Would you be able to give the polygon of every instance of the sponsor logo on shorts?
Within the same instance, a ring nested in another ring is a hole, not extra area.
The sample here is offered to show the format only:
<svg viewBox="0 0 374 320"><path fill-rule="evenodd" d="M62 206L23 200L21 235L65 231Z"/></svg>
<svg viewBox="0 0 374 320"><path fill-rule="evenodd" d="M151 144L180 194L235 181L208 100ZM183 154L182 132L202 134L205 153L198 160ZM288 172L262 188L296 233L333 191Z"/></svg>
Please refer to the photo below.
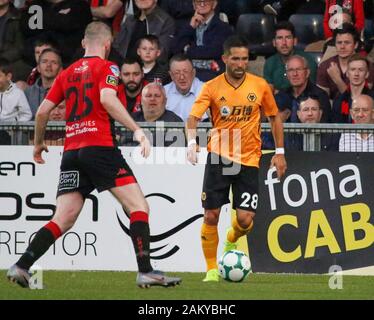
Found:
<svg viewBox="0 0 374 320"><path fill-rule="evenodd" d="M79 184L79 172L77 171L63 171L60 173L59 186L59 191L64 190L74 189L78 188Z"/></svg>
<svg viewBox="0 0 374 320"><path fill-rule="evenodd" d="M127 170L123 169L125 168L120 168L117 173L117 176L124 175L127 173Z"/></svg>
<svg viewBox="0 0 374 320"><path fill-rule="evenodd" d="M202 192L201 197L202 200L205 201L207 197L205 192Z"/></svg>
<svg viewBox="0 0 374 320"><path fill-rule="evenodd" d="M106 83L110 85L116 86L118 85L118 81L117 77L109 75L108 75L106 79Z"/></svg>

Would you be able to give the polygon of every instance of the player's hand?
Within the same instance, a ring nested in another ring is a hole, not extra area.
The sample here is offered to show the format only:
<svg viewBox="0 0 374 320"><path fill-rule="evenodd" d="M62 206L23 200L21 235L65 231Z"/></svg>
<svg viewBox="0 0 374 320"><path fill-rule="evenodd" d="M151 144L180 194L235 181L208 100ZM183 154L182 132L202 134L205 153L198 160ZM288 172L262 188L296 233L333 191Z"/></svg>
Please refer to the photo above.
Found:
<svg viewBox="0 0 374 320"><path fill-rule="evenodd" d="M275 166L277 174L278 179L280 180L285 174L287 167L287 165L284 154L275 154L272 158L270 168L274 167Z"/></svg>
<svg viewBox="0 0 374 320"><path fill-rule="evenodd" d="M195 165L197 163L198 159L198 153L200 150L199 146L195 143L192 144L188 146L187 154L187 158L189 162L193 165Z"/></svg>
<svg viewBox="0 0 374 320"><path fill-rule="evenodd" d="M145 158L147 158L150 154L151 147L150 143L143 130L141 129L137 129L134 133L134 139L140 143L141 151L141 155Z"/></svg>
<svg viewBox="0 0 374 320"><path fill-rule="evenodd" d="M41 145L35 145L33 151L33 158L36 163L40 164L44 164L45 162L43 158L42 157L42 151L49 152L48 147L44 144Z"/></svg>

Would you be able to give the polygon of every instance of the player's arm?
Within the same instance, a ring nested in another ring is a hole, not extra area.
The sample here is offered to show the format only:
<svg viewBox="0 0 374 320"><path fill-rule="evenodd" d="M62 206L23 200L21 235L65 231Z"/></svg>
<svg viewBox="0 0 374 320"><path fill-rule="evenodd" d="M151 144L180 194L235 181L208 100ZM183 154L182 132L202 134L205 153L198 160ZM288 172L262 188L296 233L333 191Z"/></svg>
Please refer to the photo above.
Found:
<svg viewBox="0 0 374 320"><path fill-rule="evenodd" d="M194 165L197 163L197 152L199 152L199 148L196 141L197 131L197 127L198 123L201 119L207 110L211 103L211 96L208 85L204 84L200 92L191 109L191 111L186 124L186 132L188 148L187 153L187 158L190 163Z"/></svg>
<svg viewBox="0 0 374 320"><path fill-rule="evenodd" d="M196 141L197 131L197 126L200 119L192 115L190 115L187 120L186 127L186 133L188 148L187 154L187 158L190 163L194 165L197 163L197 152L199 151L198 146Z"/></svg>
<svg viewBox="0 0 374 320"><path fill-rule="evenodd" d="M109 88L103 88L100 92L100 101L101 103L112 118L117 121L123 125L127 128L134 132L134 136L135 140L139 142L141 146L142 151L141 152L144 157L148 157L150 150L150 144L142 129L138 125L133 119L122 104L118 98L116 90Z"/></svg>
<svg viewBox="0 0 374 320"><path fill-rule="evenodd" d="M42 157L42 151L48 152L48 148L44 141L44 137L50 113L57 105L50 100L44 99L37 111L35 118L35 125L34 144L33 157L35 162L41 164L46 163Z"/></svg>
<svg viewBox="0 0 374 320"><path fill-rule="evenodd" d="M284 150L284 143L283 124L279 112L277 115L268 117L271 127L272 133L274 140L276 148L276 152L271 161L271 167L275 166L277 173L278 179L281 179L284 175L287 168L287 164L285 159Z"/></svg>

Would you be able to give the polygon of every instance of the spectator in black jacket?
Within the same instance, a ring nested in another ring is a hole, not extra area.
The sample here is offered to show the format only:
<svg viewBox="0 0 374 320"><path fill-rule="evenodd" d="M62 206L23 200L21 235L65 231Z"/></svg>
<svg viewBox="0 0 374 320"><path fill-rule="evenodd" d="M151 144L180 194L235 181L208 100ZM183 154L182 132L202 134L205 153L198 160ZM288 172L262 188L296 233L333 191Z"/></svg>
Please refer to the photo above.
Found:
<svg viewBox="0 0 374 320"><path fill-rule="evenodd" d="M207 81L224 72L225 68L221 58L223 51L223 43L233 32L230 25L220 20L219 16L215 11L217 4L217 0L193 0L193 4L195 9L195 13L189 22L185 23L176 36L172 50L173 54L183 53L192 60L194 66L197 72L196 76L203 81Z"/></svg>
<svg viewBox="0 0 374 320"><path fill-rule="evenodd" d="M166 110L166 95L165 90L161 84L157 82L152 82L145 86L142 91L142 110L133 114L132 116L135 121L140 122L183 122L183 120L173 112L169 110ZM164 132L159 130L155 130L150 141L153 141L153 146L185 146L185 137L183 131L171 132ZM126 135L121 138L121 144L134 145L134 142L132 136Z"/></svg>
<svg viewBox="0 0 374 320"><path fill-rule="evenodd" d="M298 122L297 112L300 102L304 97L311 96L317 96L323 113L322 114L321 122L330 122L331 107L329 99L325 91L321 89L309 80L310 72L307 60L303 56L295 55L289 58L286 64L286 74L291 85L288 89L279 91L276 96L279 99L287 100L291 111L289 122Z"/></svg>
<svg viewBox="0 0 374 320"><path fill-rule="evenodd" d="M124 23L122 23L120 31L116 36L113 44L113 48L109 57L113 61L117 62L117 64L121 65L123 59L128 57L132 58L136 58L137 54L137 43L139 39L149 34L157 36L159 40L161 52L159 60L166 63L168 59L170 51L170 45L175 33L175 24L174 19L157 5L157 0L135 0L136 10L134 15L127 15Z"/></svg>
<svg viewBox="0 0 374 320"><path fill-rule="evenodd" d="M171 0L162 0L160 4L159 4L162 9L164 10L171 16L175 19L176 27L176 32L178 32L181 27L186 23L189 22L194 13L193 1L191 0L177 0L179 1Z"/></svg>
<svg viewBox="0 0 374 320"><path fill-rule="evenodd" d="M88 2L84 0L35 0L30 4L41 7L43 16L41 20L39 19L36 13L29 13L28 9L24 9L21 19L21 27L26 39L25 55L30 59L29 63L33 66L33 44L36 39L42 35L49 35L58 42L58 46L61 51L62 59L64 66L68 65L76 58L77 52L81 52L81 43L85 28L92 20L92 16ZM40 30L38 23L41 21L43 24Z"/></svg>
<svg viewBox="0 0 374 320"><path fill-rule="evenodd" d="M144 77L148 82L159 81L164 85L170 82L170 77L168 71L168 65L163 63L159 63L158 59L161 53L160 44L158 37L154 35L147 35L138 40L137 53L143 64Z"/></svg>
<svg viewBox="0 0 374 320"><path fill-rule="evenodd" d="M13 81L25 80L31 69L22 59L23 45L23 38L20 29L19 13L17 11L10 2L9 0L1 0L0 3L0 58L5 59L12 65L12 69Z"/></svg>

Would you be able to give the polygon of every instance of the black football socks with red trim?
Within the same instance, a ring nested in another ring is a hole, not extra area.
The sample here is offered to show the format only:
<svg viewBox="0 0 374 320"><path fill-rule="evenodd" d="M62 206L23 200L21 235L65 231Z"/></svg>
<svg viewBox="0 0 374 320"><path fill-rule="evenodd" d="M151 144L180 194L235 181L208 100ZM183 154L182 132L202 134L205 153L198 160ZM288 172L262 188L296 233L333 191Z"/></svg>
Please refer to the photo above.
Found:
<svg viewBox="0 0 374 320"><path fill-rule="evenodd" d="M150 233L148 221L148 214L141 211L131 212L130 219L130 234L135 250L138 267L139 272L145 273L153 271L153 269L150 263Z"/></svg>
<svg viewBox="0 0 374 320"><path fill-rule="evenodd" d="M28 247L25 252L21 257L16 264L19 267L24 269L29 270L30 268L49 248L61 235L62 233L58 225L52 221L51 221L43 227L38 231Z"/></svg>

